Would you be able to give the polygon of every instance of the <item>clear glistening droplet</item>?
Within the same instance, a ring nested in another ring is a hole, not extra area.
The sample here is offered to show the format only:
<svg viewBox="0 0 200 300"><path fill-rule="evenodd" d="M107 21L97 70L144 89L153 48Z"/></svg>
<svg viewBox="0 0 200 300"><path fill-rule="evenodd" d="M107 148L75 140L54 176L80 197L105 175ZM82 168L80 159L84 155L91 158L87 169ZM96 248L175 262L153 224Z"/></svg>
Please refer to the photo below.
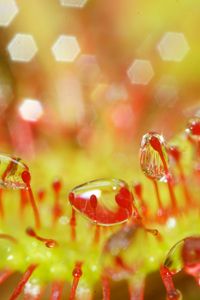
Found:
<svg viewBox="0 0 200 300"><path fill-rule="evenodd" d="M198 285L200 285L200 237L189 237L184 240L184 244L182 250L182 257L184 264L184 269L186 273L194 277L197 282Z"/></svg>
<svg viewBox="0 0 200 300"><path fill-rule="evenodd" d="M113 225L125 222L132 216L133 206L133 197L131 193L128 188L128 185L124 181L117 179L100 179L91 181L81 185L74 188L69 195L69 200L74 209L79 212L86 217L91 221L97 224L106 226Z"/></svg>
<svg viewBox="0 0 200 300"><path fill-rule="evenodd" d="M22 174L24 171L28 171L28 167L22 162L20 158L16 158L6 154L0 154L0 186L1 188L14 189L24 189L27 187L25 182L24 182L22 178Z"/></svg>
<svg viewBox="0 0 200 300"><path fill-rule="evenodd" d="M171 274L175 274L182 270L183 266L182 255L182 251L184 244L184 240L180 240L182 241L179 241L172 247L168 253L164 263L164 266L167 267Z"/></svg>
<svg viewBox="0 0 200 300"><path fill-rule="evenodd" d="M145 175L151 179L165 182L167 181L166 170L163 163L164 160L167 165L168 161L168 158L166 148L165 141L163 136L157 133L153 132L148 132L150 133L145 134L142 139L140 149L140 162L141 168Z"/></svg>

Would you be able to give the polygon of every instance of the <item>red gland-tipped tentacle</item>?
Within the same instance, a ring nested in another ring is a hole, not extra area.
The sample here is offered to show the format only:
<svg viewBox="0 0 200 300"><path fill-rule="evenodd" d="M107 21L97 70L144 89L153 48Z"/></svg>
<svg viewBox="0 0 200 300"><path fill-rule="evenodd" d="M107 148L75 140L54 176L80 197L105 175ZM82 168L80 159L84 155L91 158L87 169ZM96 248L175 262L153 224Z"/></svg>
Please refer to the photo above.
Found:
<svg viewBox="0 0 200 300"><path fill-rule="evenodd" d="M142 218L134 202L134 198L132 193L125 187L122 187L119 192L115 197L115 199L118 205L124 208L125 208L132 213L132 222L135 223L141 224L142 222Z"/></svg>
<svg viewBox="0 0 200 300"><path fill-rule="evenodd" d="M179 300L181 299L181 295L179 291L176 290L173 282L172 275L172 274L167 267L163 266L161 266L160 271L161 277L164 285L166 289L167 295L167 300Z"/></svg>
<svg viewBox="0 0 200 300"><path fill-rule="evenodd" d="M134 283L136 284L130 283L129 286L129 294L130 300L144 300L145 281L144 279L141 279L140 282Z"/></svg>
<svg viewBox="0 0 200 300"><path fill-rule="evenodd" d="M157 238L158 241L162 241L163 239L162 235L160 233L157 229L155 229L143 228L147 231L146 232L150 233Z"/></svg>
<svg viewBox="0 0 200 300"><path fill-rule="evenodd" d="M0 285L6 281L14 272L10 270L7 270L3 271L0 275Z"/></svg>
<svg viewBox="0 0 200 300"><path fill-rule="evenodd" d="M186 204L186 205L190 205L192 202L192 200L186 183L186 179L181 162L181 154L180 150L176 147L174 146L172 146L168 148L168 152L174 160L176 162L179 172L182 185L185 198Z"/></svg>
<svg viewBox="0 0 200 300"><path fill-rule="evenodd" d="M108 277L104 274L102 277L102 288L103 300L110 300L110 281Z"/></svg>
<svg viewBox="0 0 200 300"><path fill-rule="evenodd" d="M148 215L148 208L143 198L142 193L142 187L141 183L138 183L134 185L134 191L137 197L140 202L140 204L142 212L142 215L145 219Z"/></svg>
<svg viewBox="0 0 200 300"><path fill-rule="evenodd" d="M39 191L38 189L37 196L39 202L43 202L45 197L46 193L44 189L40 189Z"/></svg>
<svg viewBox="0 0 200 300"><path fill-rule="evenodd" d="M94 195L91 195L89 200L91 208L92 208L94 217L93 218L95 223L96 219L96 213L97 203L98 203L96 195L92 194ZM94 238L94 242L96 245L99 241L100 237L100 233L101 227L97 224L96 223Z"/></svg>
<svg viewBox="0 0 200 300"><path fill-rule="evenodd" d="M73 280L71 289L70 293L69 300L74 300L76 295L76 291L78 286L79 281L82 275L82 271L81 266L82 268L82 262L77 262L74 269L72 273L73 277Z"/></svg>
<svg viewBox="0 0 200 300"><path fill-rule="evenodd" d="M154 180L152 180L154 186L157 202L158 208L157 215L157 219L159 222L163 222L166 221L166 217L167 217L165 209L164 210L163 206L160 196L158 185L156 181Z"/></svg>
<svg viewBox="0 0 200 300"><path fill-rule="evenodd" d="M76 239L76 214L74 209L72 206L72 212L70 221L71 233L71 238L74 242ZM72 192L70 193L69 194L69 199L73 204L74 197L74 193Z"/></svg>
<svg viewBox="0 0 200 300"><path fill-rule="evenodd" d="M27 195L27 194L26 190L22 189L20 191L20 212L22 216L24 212L24 210L28 202Z"/></svg>
<svg viewBox="0 0 200 300"><path fill-rule="evenodd" d="M171 177L165 158L162 149L161 144L158 138L154 136L152 136L150 140L150 143L154 150L155 150L159 153L161 160L163 164L164 169L167 180L167 183L170 196L171 202L172 207L175 212L177 212L177 203L171 179Z"/></svg>
<svg viewBox="0 0 200 300"><path fill-rule="evenodd" d="M55 180L52 185L52 186L54 193L54 198L53 215L53 222L54 224L61 215L62 213L62 211L59 201L60 193L62 186L62 184L60 180Z"/></svg>
<svg viewBox="0 0 200 300"><path fill-rule="evenodd" d="M186 132L188 139L192 144L195 148L197 159L198 164L200 161L200 118L198 117L196 117L189 120L186 130Z"/></svg>
<svg viewBox="0 0 200 300"><path fill-rule="evenodd" d="M27 235L28 235L37 239L38 240L42 242L44 242L45 246L49 248L53 248L59 244L55 241L56 240L44 238L37 235L33 229L29 227L29 228L26 229L26 231Z"/></svg>
<svg viewBox="0 0 200 300"><path fill-rule="evenodd" d="M50 296L50 300L61 300L63 288L63 283L59 282L54 282L52 285L51 295Z"/></svg>
<svg viewBox="0 0 200 300"><path fill-rule="evenodd" d="M26 185L28 190L29 197L33 211L35 220L35 224L36 228L40 228L41 224L40 220L40 216L37 206L35 202L34 196L32 191L30 183L31 179L31 177L29 171L27 170L28 171L23 171L22 176L21 174L22 178L22 179Z"/></svg>
<svg viewBox="0 0 200 300"><path fill-rule="evenodd" d="M13 300L17 299L17 298L21 293L25 285L31 276L35 269L36 269L37 265L33 265L35 264L32 265L31 264L23 275L20 281L13 292L10 298L9 299L9 300Z"/></svg>
<svg viewBox="0 0 200 300"><path fill-rule="evenodd" d="M5 239L11 242L16 243L19 241L15 240L17 239L12 236L8 234L1 233L0 235L0 239Z"/></svg>
<svg viewBox="0 0 200 300"><path fill-rule="evenodd" d="M98 244L100 239L101 229L102 228L98 225L96 225L95 228L94 240L94 244Z"/></svg>
<svg viewBox="0 0 200 300"><path fill-rule="evenodd" d="M134 269L127 265L124 261L121 256L117 255L114 259L117 266L118 266L124 270L130 273L133 273Z"/></svg>
<svg viewBox="0 0 200 300"><path fill-rule="evenodd" d="M20 159L13 159L15 160L11 160L7 166L7 167L3 173L1 179L2 177L2 181L4 182L6 178L11 172L14 173L15 173L15 171L17 168L16 160L17 161Z"/></svg>

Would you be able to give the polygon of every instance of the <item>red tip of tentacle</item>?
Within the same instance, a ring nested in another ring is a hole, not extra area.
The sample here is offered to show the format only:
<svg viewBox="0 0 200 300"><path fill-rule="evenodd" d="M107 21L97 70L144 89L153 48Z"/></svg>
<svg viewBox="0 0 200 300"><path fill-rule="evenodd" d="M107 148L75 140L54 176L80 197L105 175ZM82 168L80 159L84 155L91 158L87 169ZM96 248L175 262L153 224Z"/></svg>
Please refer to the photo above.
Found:
<svg viewBox="0 0 200 300"><path fill-rule="evenodd" d="M77 262L73 271L72 274L74 278L73 279L72 288L71 288L69 300L73 300L75 299L77 287L81 276L82 276L82 271L81 266L82 268L82 262Z"/></svg>

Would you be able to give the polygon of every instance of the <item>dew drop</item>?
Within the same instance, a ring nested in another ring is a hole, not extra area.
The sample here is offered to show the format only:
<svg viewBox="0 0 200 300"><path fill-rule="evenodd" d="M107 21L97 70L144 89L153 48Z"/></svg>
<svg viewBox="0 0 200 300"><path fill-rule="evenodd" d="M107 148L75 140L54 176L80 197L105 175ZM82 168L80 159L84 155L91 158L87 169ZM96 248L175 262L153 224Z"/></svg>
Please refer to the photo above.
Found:
<svg viewBox="0 0 200 300"><path fill-rule="evenodd" d="M169 252L165 261L164 266L167 267L171 274L175 274L177 273L183 269L188 274L194 277L199 285L200 285L200 237L187 237L174 245Z"/></svg>
<svg viewBox="0 0 200 300"><path fill-rule="evenodd" d="M143 136L141 143L140 152L140 162L141 168L145 175L149 178L155 180L167 182L167 175L166 168L165 164L168 164L168 159L166 147L164 137L161 135L157 133L153 132L149 132Z"/></svg>
<svg viewBox="0 0 200 300"><path fill-rule="evenodd" d="M184 240L180 240L182 241L179 241L172 247L168 253L164 263L164 266L169 270L171 274L175 274L182 270L183 266L182 257L182 251L184 243Z"/></svg>
<svg viewBox="0 0 200 300"><path fill-rule="evenodd" d="M187 125L187 127L185 131L190 141L195 142L200 142L200 118L196 117L191 119L190 119Z"/></svg>
<svg viewBox="0 0 200 300"><path fill-rule="evenodd" d="M186 273L194 277L199 285L200 285L200 237L189 237L185 239L184 242L182 250L182 257L184 264L184 269Z"/></svg>
<svg viewBox="0 0 200 300"><path fill-rule="evenodd" d="M128 185L124 181L117 179L100 179L91 181L81 185L74 188L69 195L69 200L74 209L79 212L86 217L91 221L97 224L106 226L118 224L126 222L132 215L133 209L133 197L131 193L128 188Z"/></svg>
<svg viewBox="0 0 200 300"><path fill-rule="evenodd" d="M57 242L54 240L49 239L49 240L46 241L45 244L47 248L53 248L57 246Z"/></svg>
<svg viewBox="0 0 200 300"><path fill-rule="evenodd" d="M28 171L28 167L22 162L20 158L16 158L6 154L0 154L0 162L1 166L0 171L0 186L1 188L12 189L23 189L27 188L26 184L22 178L22 173Z"/></svg>

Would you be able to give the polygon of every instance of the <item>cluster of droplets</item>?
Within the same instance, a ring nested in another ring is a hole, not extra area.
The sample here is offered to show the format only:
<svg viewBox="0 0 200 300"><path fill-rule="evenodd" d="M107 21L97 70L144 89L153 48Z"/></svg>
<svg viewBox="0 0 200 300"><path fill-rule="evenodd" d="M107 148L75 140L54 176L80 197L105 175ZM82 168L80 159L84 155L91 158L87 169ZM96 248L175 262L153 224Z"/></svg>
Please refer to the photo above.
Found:
<svg viewBox="0 0 200 300"><path fill-rule="evenodd" d="M117 179L97 179L75 187L69 192L68 196L72 211L69 223L71 228L71 242L77 243L76 214L82 215L96 227L94 242L98 247L100 236L100 228L112 228L117 225L122 227L106 238L102 252L111 254L117 267L130 275L134 268L126 263L121 255L133 242L134 238L138 231L148 232L154 235L159 243L163 241L162 231L147 228L146 224L152 221L160 226L165 225L171 216L178 218L180 214L179 206L174 189L175 183L170 164L172 158L176 164L179 172L179 181L183 189L185 200L186 210L196 205L193 200L188 189L184 172L181 162L181 152L177 146L168 146L163 136L155 132L149 132L143 136L140 149L140 162L142 171L153 184L157 201L157 211L154 217L149 211L149 207L143 198L142 185L138 183L131 187L123 180ZM170 250L160 270L161 276L167 292L168 300L181 300L181 293L174 286L172 276L182 270L195 277L196 281L200 285L200 238L196 236L190 236L178 241ZM19 189L21 193L21 210L23 210L29 200L32 207L35 220L35 227L38 231L41 227L41 220L31 187L31 179L29 169L20 159L1 154L0 184L1 188L0 199L0 211L3 219L4 213L2 198L2 189ZM198 165L200 161L200 120L196 118L189 121L186 130L186 136L195 149L195 160ZM58 179L52 185L54 196L54 205L52 209L52 221L53 227L64 212L59 201L62 184ZM83 273L82 268L84 261L77 260L72 273L73 279L70 295L70 300L75 299L79 280ZM61 246L55 239L41 237L32 227L27 227L25 232L30 237L42 243L49 249ZM30 277L37 267L37 263L29 266L9 300L17 299ZM103 299L109 299L110 295L109 286L109 277L113 278L116 269L104 269L102 275ZM159 182L165 182L168 188L170 201L167 208L163 206L159 189ZM55 282L52 289L52 299L60 299L63 285ZM15 238L3 232L0 237L14 243L18 242ZM42 202L46 193L41 189L38 193L38 199ZM0 281L4 281L12 272L6 271ZM143 299L144 286L141 284L140 299ZM135 202L133 191L140 203Z"/></svg>

